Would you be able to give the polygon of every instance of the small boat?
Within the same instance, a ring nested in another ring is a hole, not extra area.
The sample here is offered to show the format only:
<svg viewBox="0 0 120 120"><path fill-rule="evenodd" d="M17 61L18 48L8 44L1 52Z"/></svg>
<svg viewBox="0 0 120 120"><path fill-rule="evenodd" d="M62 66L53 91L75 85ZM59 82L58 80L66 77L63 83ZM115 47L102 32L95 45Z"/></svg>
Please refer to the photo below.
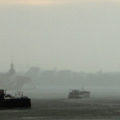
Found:
<svg viewBox="0 0 120 120"><path fill-rule="evenodd" d="M0 89L0 109L9 108L7 109L14 108L30 108L31 106L31 99L26 96L23 96L23 92L18 91L18 92L15 93L15 96L13 96L10 94L6 94L6 90L2 89Z"/></svg>
<svg viewBox="0 0 120 120"><path fill-rule="evenodd" d="M71 90L69 93L68 98L89 98L90 96L90 92L83 89L84 90Z"/></svg>

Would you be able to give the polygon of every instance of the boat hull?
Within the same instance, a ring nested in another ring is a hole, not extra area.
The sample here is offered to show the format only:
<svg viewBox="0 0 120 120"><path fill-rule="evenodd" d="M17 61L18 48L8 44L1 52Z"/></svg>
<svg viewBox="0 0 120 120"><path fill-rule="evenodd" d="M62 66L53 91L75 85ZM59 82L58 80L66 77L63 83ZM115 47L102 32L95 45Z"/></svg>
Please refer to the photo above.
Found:
<svg viewBox="0 0 120 120"><path fill-rule="evenodd" d="M90 92L88 91L81 91L77 90L73 90L69 93L68 98L89 98L90 96Z"/></svg>
<svg viewBox="0 0 120 120"><path fill-rule="evenodd" d="M31 106L31 102L29 101L32 101L28 98L29 99L5 99L0 101L0 108L30 108Z"/></svg>
<svg viewBox="0 0 120 120"><path fill-rule="evenodd" d="M71 98L82 98L82 96L78 95L68 95L69 100Z"/></svg>

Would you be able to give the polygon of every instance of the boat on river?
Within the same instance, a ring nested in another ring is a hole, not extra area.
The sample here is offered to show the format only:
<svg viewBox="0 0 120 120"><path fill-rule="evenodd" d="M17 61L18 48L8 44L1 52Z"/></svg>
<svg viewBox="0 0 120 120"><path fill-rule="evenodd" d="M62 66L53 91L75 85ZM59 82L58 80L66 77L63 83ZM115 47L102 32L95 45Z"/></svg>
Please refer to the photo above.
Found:
<svg viewBox="0 0 120 120"><path fill-rule="evenodd" d="M75 90L71 90L69 93L68 98L89 98L90 96L90 92L83 89L84 90L79 90L73 89Z"/></svg>
<svg viewBox="0 0 120 120"><path fill-rule="evenodd" d="M31 106L31 99L26 96L23 96L23 92L18 91L18 92L15 93L15 96L13 96L10 94L6 94L6 90L2 89L0 89L0 109L6 108L10 109L11 108L30 108Z"/></svg>

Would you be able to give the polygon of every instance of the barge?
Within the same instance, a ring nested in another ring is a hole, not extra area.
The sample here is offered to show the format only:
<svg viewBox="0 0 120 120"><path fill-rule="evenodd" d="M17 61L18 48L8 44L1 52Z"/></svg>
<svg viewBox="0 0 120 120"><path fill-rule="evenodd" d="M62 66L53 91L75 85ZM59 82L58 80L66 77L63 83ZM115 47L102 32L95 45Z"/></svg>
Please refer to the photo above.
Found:
<svg viewBox="0 0 120 120"><path fill-rule="evenodd" d="M2 89L0 89L0 109L9 108L7 109L14 108L30 108L31 106L31 99L26 96L23 96L23 92L18 91L18 92L15 93L15 96L13 96L10 94L6 94L6 90Z"/></svg>

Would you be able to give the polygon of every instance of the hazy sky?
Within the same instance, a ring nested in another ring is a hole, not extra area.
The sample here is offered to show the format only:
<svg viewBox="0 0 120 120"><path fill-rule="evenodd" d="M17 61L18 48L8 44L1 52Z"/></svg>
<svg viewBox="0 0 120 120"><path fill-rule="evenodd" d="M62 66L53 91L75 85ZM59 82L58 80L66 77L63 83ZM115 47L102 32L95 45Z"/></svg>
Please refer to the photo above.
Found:
<svg viewBox="0 0 120 120"><path fill-rule="evenodd" d="M59 70L67 69L75 71L91 72L95 72L101 69L104 72L116 71L120 71L120 23L120 5L119 0L83 0L65 0L5 0L0 0L0 62L0 71L6 71L9 69L11 61L11 56L13 56L14 65L16 70L25 70L29 66L38 66L42 69L51 69L56 68Z"/></svg>
<svg viewBox="0 0 120 120"><path fill-rule="evenodd" d="M120 2L120 0L3 0L5 1L1 0L0 1L0 2L2 5L5 4L9 5L12 4L24 5L22 4L27 5L51 5L49 4L53 5L58 4L58 5L63 4L65 4L76 3L74 4L78 3L82 3L95 2L93 3L98 2L96 3L100 2L98 3L103 2L118 2L116 3Z"/></svg>

